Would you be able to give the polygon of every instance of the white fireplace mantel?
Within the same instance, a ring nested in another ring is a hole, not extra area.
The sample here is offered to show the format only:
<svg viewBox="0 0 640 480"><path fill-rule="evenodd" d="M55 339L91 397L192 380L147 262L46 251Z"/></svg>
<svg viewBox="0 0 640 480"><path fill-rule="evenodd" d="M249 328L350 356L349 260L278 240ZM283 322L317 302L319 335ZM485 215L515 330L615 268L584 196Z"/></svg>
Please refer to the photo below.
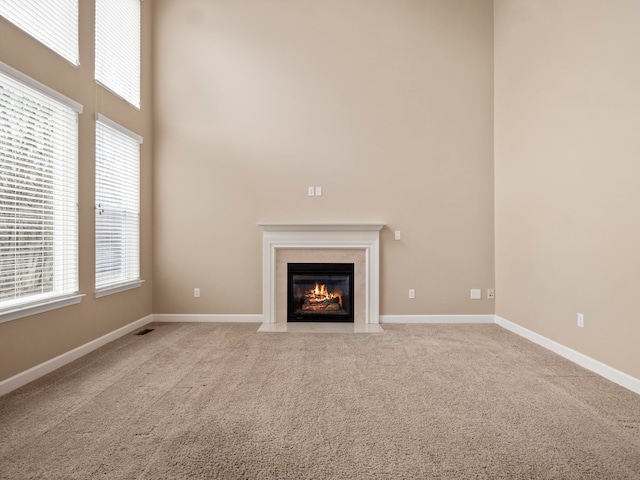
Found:
<svg viewBox="0 0 640 480"><path fill-rule="evenodd" d="M281 224L259 223L263 231L263 323L274 323L276 319L276 255L278 249L353 249L364 250L366 259L365 318L365 324L379 324L379 236L384 224Z"/></svg>

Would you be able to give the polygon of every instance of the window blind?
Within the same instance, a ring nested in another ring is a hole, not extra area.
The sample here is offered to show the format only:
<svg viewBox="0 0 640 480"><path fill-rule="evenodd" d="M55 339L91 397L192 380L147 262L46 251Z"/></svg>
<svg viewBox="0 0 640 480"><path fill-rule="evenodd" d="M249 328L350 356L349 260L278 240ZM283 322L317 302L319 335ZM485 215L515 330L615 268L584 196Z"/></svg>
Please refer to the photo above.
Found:
<svg viewBox="0 0 640 480"><path fill-rule="evenodd" d="M78 290L78 241L77 186L78 142L77 115L82 107L71 101L64 102L61 94L50 95L50 90L34 81L25 84L22 74L10 75L11 69L0 63L0 313L22 307L76 294Z"/></svg>
<svg viewBox="0 0 640 480"><path fill-rule="evenodd" d="M95 80L136 107L140 109L140 37L141 25L140 0L96 0L95 25Z"/></svg>
<svg viewBox="0 0 640 480"><path fill-rule="evenodd" d="M139 204L139 170L141 137L99 114L96 124L96 288L99 289L139 280L139 227L140 223Z"/></svg>
<svg viewBox="0 0 640 480"><path fill-rule="evenodd" d="M78 0L59 0L53 1L31 0L0 0L0 15L63 57L74 65L79 65L79 40Z"/></svg>

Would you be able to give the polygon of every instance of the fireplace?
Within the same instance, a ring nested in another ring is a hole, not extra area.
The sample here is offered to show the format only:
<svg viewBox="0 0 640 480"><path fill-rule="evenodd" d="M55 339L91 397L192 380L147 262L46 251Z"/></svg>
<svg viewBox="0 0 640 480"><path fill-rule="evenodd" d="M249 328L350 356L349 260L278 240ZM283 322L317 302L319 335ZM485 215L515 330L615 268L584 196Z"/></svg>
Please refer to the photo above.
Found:
<svg viewBox="0 0 640 480"><path fill-rule="evenodd" d="M354 322L354 263L287 263L287 322Z"/></svg>
<svg viewBox="0 0 640 480"><path fill-rule="evenodd" d="M263 320L265 331L281 331L276 328L279 324L286 330L288 324L296 326L296 322L288 322L287 273L289 263L350 263L354 264L353 314L353 327L379 323L379 233L384 224L290 224L260 223L263 233ZM324 327L334 322L317 322L315 326ZM274 330L269 330L269 324L273 324ZM342 325L348 327L347 322Z"/></svg>

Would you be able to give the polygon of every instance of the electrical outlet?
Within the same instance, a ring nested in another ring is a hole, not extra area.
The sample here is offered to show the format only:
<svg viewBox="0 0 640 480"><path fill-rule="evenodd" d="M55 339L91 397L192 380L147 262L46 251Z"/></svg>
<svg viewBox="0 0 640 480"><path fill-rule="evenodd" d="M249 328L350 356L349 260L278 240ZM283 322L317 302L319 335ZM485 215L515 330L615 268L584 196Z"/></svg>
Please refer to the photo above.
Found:
<svg viewBox="0 0 640 480"><path fill-rule="evenodd" d="M194 296L195 298L199 298L200 296L200 289L198 288L194 288Z"/></svg>
<svg viewBox="0 0 640 480"><path fill-rule="evenodd" d="M584 326L584 316L582 313L578 313L577 316L577 326L581 328L585 327Z"/></svg>
<svg viewBox="0 0 640 480"><path fill-rule="evenodd" d="M409 289L409 298L411 299L415 299L415 289Z"/></svg>
<svg viewBox="0 0 640 480"><path fill-rule="evenodd" d="M401 240L401 231L395 231L394 234L394 239L397 240Z"/></svg>
<svg viewBox="0 0 640 480"><path fill-rule="evenodd" d="M495 297L495 293L494 289L487 289L487 298L490 299L494 299Z"/></svg>
<svg viewBox="0 0 640 480"><path fill-rule="evenodd" d="M309 187L308 188L308 196L315 196L315 187L311 186Z"/></svg>

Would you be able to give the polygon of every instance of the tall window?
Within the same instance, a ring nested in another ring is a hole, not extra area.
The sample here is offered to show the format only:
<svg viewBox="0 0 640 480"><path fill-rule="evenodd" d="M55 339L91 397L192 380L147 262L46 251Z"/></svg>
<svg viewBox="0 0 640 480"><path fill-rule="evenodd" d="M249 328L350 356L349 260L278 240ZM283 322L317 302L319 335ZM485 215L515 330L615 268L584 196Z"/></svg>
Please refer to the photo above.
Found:
<svg viewBox="0 0 640 480"><path fill-rule="evenodd" d="M74 65L79 65L78 31L78 0L57 0L53 1L33 0L0 0L0 15L2 16L70 62Z"/></svg>
<svg viewBox="0 0 640 480"><path fill-rule="evenodd" d="M95 80L136 107L140 108L140 39L141 23L140 0L96 0L95 25Z"/></svg>
<svg viewBox="0 0 640 480"><path fill-rule="evenodd" d="M0 321L7 320L5 313L37 304L75 295L78 290L78 239L77 190L78 138L77 115L82 110L81 106L5 65L0 63Z"/></svg>
<svg viewBox="0 0 640 480"><path fill-rule="evenodd" d="M110 293L114 287L128 286L132 287L140 285L139 262L139 227L140 223L139 204L139 170L141 137L103 116L98 114L96 125L96 294Z"/></svg>

